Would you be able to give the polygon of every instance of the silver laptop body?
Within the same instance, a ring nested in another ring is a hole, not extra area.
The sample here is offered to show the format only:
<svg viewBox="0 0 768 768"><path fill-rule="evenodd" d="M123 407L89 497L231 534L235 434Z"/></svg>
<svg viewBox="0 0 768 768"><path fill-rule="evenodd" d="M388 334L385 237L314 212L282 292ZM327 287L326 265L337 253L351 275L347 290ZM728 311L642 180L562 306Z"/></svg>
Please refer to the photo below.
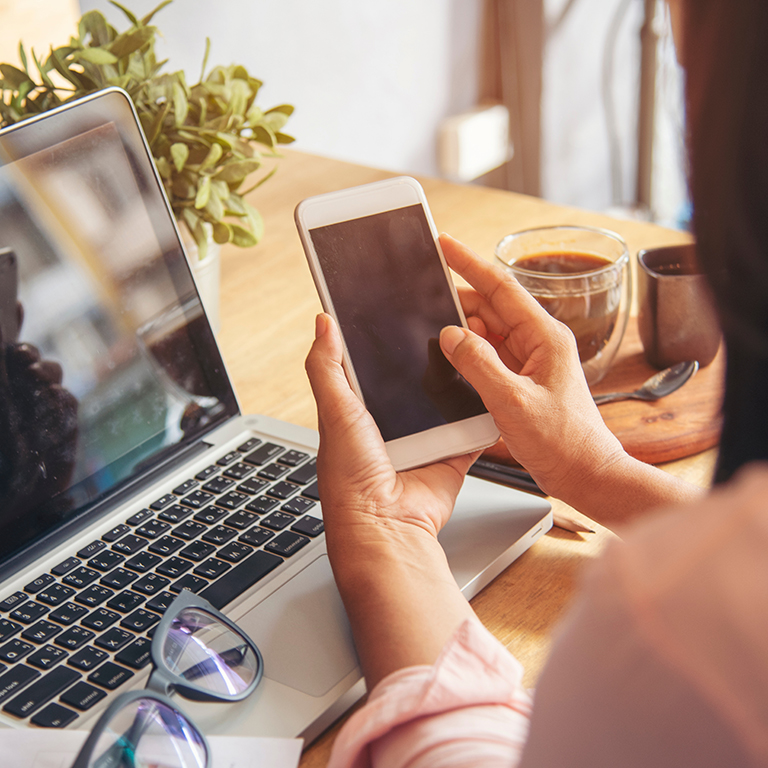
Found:
<svg viewBox="0 0 768 768"><path fill-rule="evenodd" d="M146 683L149 636L165 604L182 588L191 588L221 607L253 637L264 655L265 678L251 699L234 705L184 703L184 708L207 733L314 738L365 692L349 627L327 558L313 462L316 432L260 415L242 415L192 279L169 206L130 101L120 89L109 89L0 132L0 325L5 361L0 367L0 724L6 727L87 727L115 694ZM539 498L469 476L441 539L458 584L471 598L551 527L550 504ZM24 342L63 370L61 384L36 374Z"/></svg>

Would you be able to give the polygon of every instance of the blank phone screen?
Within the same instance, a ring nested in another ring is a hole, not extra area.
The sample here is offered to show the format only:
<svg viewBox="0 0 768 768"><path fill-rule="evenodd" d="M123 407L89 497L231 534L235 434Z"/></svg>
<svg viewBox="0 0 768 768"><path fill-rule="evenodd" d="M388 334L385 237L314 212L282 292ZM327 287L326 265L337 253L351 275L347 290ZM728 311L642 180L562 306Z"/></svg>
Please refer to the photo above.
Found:
<svg viewBox="0 0 768 768"><path fill-rule="evenodd" d="M440 330L447 325L460 325L461 321L422 206L418 204L312 229L310 233L366 405L387 441L485 413L486 409L476 392L455 370L441 352L438 341Z"/></svg>

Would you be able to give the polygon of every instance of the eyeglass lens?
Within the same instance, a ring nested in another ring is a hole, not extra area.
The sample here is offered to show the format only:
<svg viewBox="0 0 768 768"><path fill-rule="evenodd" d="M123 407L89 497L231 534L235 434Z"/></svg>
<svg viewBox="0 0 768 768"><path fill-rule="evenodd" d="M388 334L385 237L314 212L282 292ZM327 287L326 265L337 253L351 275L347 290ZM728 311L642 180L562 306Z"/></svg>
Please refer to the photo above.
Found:
<svg viewBox="0 0 768 768"><path fill-rule="evenodd" d="M198 732L181 713L154 699L142 698L132 702L118 712L101 735L92 753L87 768L204 768L207 764L207 753L205 745Z"/></svg>
<svg viewBox="0 0 768 768"><path fill-rule="evenodd" d="M252 683L258 673L258 660L252 649L242 636L222 623L214 616L199 608L185 608L175 617L165 639L163 650L163 659L169 671L205 690L226 697L241 693Z"/></svg>

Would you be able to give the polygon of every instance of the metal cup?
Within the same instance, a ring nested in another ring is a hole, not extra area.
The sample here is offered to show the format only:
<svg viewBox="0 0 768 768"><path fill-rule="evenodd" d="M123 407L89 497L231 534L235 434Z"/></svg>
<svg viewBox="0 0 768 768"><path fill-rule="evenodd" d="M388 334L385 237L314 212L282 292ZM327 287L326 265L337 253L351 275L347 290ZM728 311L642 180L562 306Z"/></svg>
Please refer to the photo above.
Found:
<svg viewBox="0 0 768 768"><path fill-rule="evenodd" d="M710 288L697 263L694 244L689 244L644 250L638 253L638 317L639 331L647 362L660 369L685 361L697 360L702 367L710 363L717 353L721 340L721 331Z"/></svg>

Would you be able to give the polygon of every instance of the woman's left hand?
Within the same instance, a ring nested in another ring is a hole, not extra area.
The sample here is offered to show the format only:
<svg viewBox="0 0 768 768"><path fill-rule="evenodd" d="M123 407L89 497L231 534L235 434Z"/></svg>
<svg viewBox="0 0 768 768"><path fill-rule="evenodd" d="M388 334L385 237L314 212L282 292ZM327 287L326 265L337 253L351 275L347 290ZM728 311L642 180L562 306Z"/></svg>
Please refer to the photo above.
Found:
<svg viewBox="0 0 768 768"><path fill-rule="evenodd" d="M316 321L316 338L306 361L306 368L317 404L320 439L318 458L318 480L326 524L334 535L371 537L377 531L383 536L437 535L449 517L466 473L478 454L457 457L408 471L397 473L392 466L379 431L370 414L350 386L342 366L342 343L337 326L328 314L320 314Z"/></svg>

